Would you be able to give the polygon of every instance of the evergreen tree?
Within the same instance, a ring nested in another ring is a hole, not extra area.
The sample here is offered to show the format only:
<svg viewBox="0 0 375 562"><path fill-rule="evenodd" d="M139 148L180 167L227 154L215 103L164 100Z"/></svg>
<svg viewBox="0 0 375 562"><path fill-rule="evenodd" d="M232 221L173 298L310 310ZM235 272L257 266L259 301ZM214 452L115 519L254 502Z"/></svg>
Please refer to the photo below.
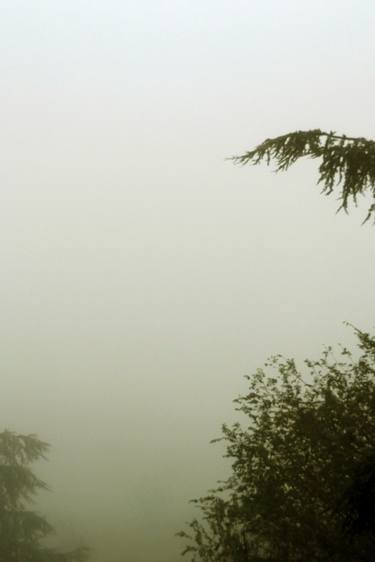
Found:
<svg viewBox="0 0 375 562"><path fill-rule="evenodd" d="M67 553L60 553L43 546L43 539L49 535L53 530L44 517L29 509L29 505L33 497L38 491L47 489L46 483L36 477L30 467L31 463L45 457L50 445L38 439L35 435L22 435L6 430L0 433L0 562L82 562L87 559L87 549L80 549Z"/></svg>
<svg viewBox="0 0 375 562"><path fill-rule="evenodd" d="M251 164L256 165L263 161L269 165L273 159L276 163L276 171L285 171L298 160L304 157L317 158L321 160L318 183L322 185L322 192L327 195L332 194L336 186L340 189L339 196L341 203L339 208L348 211L350 201L357 205L358 196L368 193L372 199L364 223L375 214L375 141L362 138L349 137L345 135L338 135L334 132L325 132L319 129L305 131L298 131L274 138L266 140L254 149L246 152L242 155L233 157L234 162L241 164Z"/></svg>

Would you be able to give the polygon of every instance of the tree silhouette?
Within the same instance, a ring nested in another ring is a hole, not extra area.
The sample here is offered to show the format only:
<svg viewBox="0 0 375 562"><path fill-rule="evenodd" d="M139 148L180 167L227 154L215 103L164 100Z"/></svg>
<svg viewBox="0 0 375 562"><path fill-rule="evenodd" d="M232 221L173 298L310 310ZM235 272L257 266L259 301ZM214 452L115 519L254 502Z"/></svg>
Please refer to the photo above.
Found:
<svg viewBox="0 0 375 562"><path fill-rule="evenodd" d="M6 430L0 433L0 562L82 562L87 559L87 550L82 548L66 553L58 552L43 546L43 539L49 535L53 530L50 524L40 515L28 508L29 504L38 491L47 489L47 485L34 474L30 467L31 463L44 458L49 448L48 444L40 440L34 435L22 435Z"/></svg>
<svg viewBox="0 0 375 562"><path fill-rule="evenodd" d="M208 495L195 501L202 515L190 523L188 530L180 533L186 543L184 554L194 562L304 562L308 560L316 562L374 562L375 536L369 520L364 525L366 517L374 515L374 509L365 511L369 480L374 500L374 482L370 479L371 471L362 472L374 452L375 418L375 338L356 329L359 343L359 355L357 359L343 347L337 359L331 348L327 348L317 361L306 360L304 369L298 369L294 360L276 356L249 378L249 391L236 400L237 408L246 418L246 424L224 425L222 439L226 444L226 456L233 460L231 476ZM362 525L360 534L355 526L358 522ZM348 525L354 530L348 533Z"/></svg>

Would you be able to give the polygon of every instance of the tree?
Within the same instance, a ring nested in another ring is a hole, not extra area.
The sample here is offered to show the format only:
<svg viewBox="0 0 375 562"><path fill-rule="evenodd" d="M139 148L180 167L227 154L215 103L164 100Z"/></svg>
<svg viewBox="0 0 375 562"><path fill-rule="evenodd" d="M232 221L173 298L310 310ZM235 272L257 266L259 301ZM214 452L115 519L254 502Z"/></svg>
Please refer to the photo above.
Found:
<svg viewBox="0 0 375 562"><path fill-rule="evenodd" d="M374 509L364 510L365 499L361 493L368 484L373 465L375 434L375 337L355 329L358 340L357 357L345 348L340 348L338 359L331 348L326 348L319 360L306 360L303 369L298 369L294 360L275 356L252 376L247 377L250 391L235 401L240 412L246 416L247 424L223 425L221 438L226 444L226 456L232 459L232 475L208 495L194 501L201 512L201 519L194 519L187 530L180 533L187 545L184 552L193 562L329 562L373 561L375 557ZM362 521L360 532L347 532L348 527ZM374 499L374 481L371 481L372 495ZM363 524L365 520L373 525Z"/></svg>
<svg viewBox="0 0 375 562"><path fill-rule="evenodd" d="M348 213L350 199L357 205L358 195L369 194L373 201L369 206L364 222L375 216L375 141L366 139L362 137L349 137L345 135L338 135L332 131L328 133L318 129L307 131L298 131L271 139L267 139L253 150L248 151L242 155L232 158L236 163L245 164L258 164L264 160L269 164L274 159L277 164L276 172L286 170L299 159L305 157L318 158L322 160L319 170L318 184L323 184L322 192L327 195L331 194L336 186L341 186L340 196L341 204L338 210L344 209ZM361 533L365 529L372 528L375 534L375 451L365 462L358 467L356 475L350 488L343 499L342 505L346 507L347 512L346 525L347 531L351 534Z"/></svg>
<svg viewBox="0 0 375 562"><path fill-rule="evenodd" d="M44 458L49 448L48 444L40 440L34 435L22 435L6 430L0 433L0 562L82 562L87 559L87 549L79 549L66 553L61 553L43 546L43 539L49 535L53 530L45 518L35 512L28 509L31 500L38 491L47 489L46 483L36 477L30 467L31 463Z"/></svg>
<svg viewBox="0 0 375 562"><path fill-rule="evenodd" d="M242 155L233 157L234 162L241 164L258 164L264 160L269 165L273 159L277 163L276 171L284 171L302 157L318 158L322 160L319 169L319 177L318 181L323 187L322 192L327 195L333 193L335 186L341 186L339 198L341 202L339 209L344 209L347 213L350 201L357 205L358 196L369 192L373 200L369 207L364 223L375 214L375 141L362 138L349 137L331 132L327 133L319 129L293 132L271 139L267 139L254 149L246 152Z"/></svg>

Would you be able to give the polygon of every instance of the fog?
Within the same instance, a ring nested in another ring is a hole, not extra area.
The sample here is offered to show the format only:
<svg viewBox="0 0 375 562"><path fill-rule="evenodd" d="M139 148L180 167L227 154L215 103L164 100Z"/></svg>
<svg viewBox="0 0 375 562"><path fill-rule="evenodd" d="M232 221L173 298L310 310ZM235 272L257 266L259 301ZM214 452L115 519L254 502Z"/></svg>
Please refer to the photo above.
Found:
<svg viewBox="0 0 375 562"><path fill-rule="evenodd" d="M375 137L373 110L374 75L373 68L375 6L370 0L286 1L110 0L14 0L1 6L1 238L1 427L38 436L52 445L48 463L38 464L38 474L50 484L51 492L40 495L35 505L57 527L57 542L89 545L94 562L174 562L180 559L181 541L174 536L196 512L188 500L203 494L229 472L221 447L208 442L219 435L221 424L236 419L232 400L247 388L245 378L275 352L301 358L318 356L324 344L351 343L354 337L342 321L349 321L364 330L373 330L374 226L360 224L367 214L365 200L353 212L335 214L339 201L322 196L316 184L318 162L301 162L286 174L275 175L270 167L238 167L225 158L250 148L267 138L298 129L320 128L356 136Z"/></svg>

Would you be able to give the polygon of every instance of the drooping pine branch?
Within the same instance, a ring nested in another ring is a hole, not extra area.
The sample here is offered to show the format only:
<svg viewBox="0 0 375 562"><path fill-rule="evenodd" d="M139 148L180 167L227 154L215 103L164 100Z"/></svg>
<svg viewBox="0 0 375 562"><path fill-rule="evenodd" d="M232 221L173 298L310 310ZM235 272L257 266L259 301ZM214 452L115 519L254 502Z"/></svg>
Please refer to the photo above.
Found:
<svg viewBox="0 0 375 562"><path fill-rule="evenodd" d="M298 160L303 157L320 158L319 175L318 183L323 185L322 193L330 195L337 185L341 190L339 197L341 203L338 210L344 209L347 213L350 201L357 205L358 195L370 193L374 201L370 206L364 222L375 215L375 141L359 137L355 138L315 129L307 131L297 131L271 139L267 139L253 150L247 152L242 155L233 157L234 163L255 165L264 161L269 165L272 161L276 161L276 171L285 171Z"/></svg>

